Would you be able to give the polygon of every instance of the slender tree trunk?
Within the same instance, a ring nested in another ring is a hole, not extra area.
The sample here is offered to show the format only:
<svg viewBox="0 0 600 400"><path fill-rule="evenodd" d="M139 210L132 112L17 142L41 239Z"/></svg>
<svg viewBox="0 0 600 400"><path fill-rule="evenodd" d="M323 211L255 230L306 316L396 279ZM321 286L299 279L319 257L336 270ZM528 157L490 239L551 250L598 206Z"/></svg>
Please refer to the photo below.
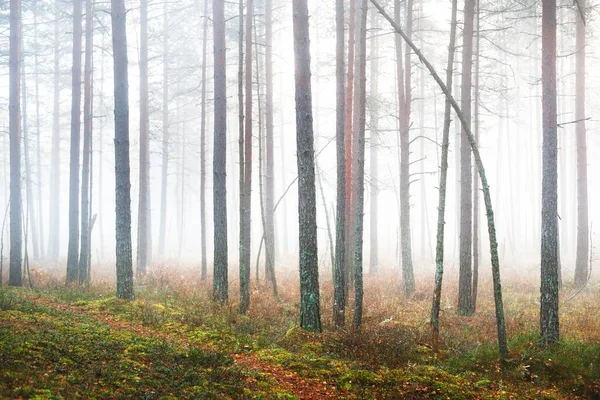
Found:
<svg viewBox="0 0 600 400"><path fill-rule="evenodd" d="M200 150L201 170L200 204L201 220L201 280L204 281L207 279L207 268L206 211L206 106L207 54L208 32L208 23L209 19L208 12L208 6L209 0L204 0L204 13L202 55L202 83L201 124L201 146Z"/></svg>
<svg viewBox="0 0 600 400"><path fill-rule="evenodd" d="M168 34L169 30L168 11L167 1L164 1L163 18L163 104L162 127L163 131L162 142L161 186L160 226L159 227L159 253L161 257L165 257L166 236L167 214L167 199L168 177L169 149L169 60L169 38Z"/></svg>
<svg viewBox="0 0 600 400"><path fill-rule="evenodd" d="M126 12L124 0L111 0L112 37L114 70L115 132L115 178L116 218L116 259L117 281L117 298L130 300L134 298L133 283L131 224L130 168L129 149L129 110L128 87L128 67L126 29Z"/></svg>
<svg viewBox="0 0 600 400"><path fill-rule="evenodd" d="M435 282L431 315L432 335L432 340L433 348L436 353L439 349L439 319L442 284L444 268L444 239L445 219L446 197L448 166L448 157L450 142L451 106L450 100L446 98L445 105L440 172L437 228L436 243L436 263ZM448 58L446 70L446 86L451 94L455 48L457 17L457 6L458 0L452 0L452 7L450 36L448 50Z"/></svg>
<svg viewBox="0 0 600 400"><path fill-rule="evenodd" d="M104 201L102 200L104 192L103 177L104 166L103 165L103 153L104 123L101 123L99 129L99 134L100 138L99 143L99 158L98 162L99 166L98 181L99 181L98 190L98 196L99 200L98 213L100 217L98 231L99 229L100 257L104 257L104 228L103 207ZM103 97L104 93L104 56L105 52L101 52L100 61L101 66L100 71L100 92ZM105 48L105 36L103 32L102 37L102 48Z"/></svg>
<svg viewBox="0 0 600 400"><path fill-rule="evenodd" d="M22 254L23 240L21 182L21 150L20 91L21 35L21 0L10 0L10 30L9 71L10 80L9 93L9 125L10 147L10 239L9 286L22 286Z"/></svg>
<svg viewBox="0 0 600 400"><path fill-rule="evenodd" d="M344 0L336 0L336 151L337 175L336 231L335 259L334 270L334 296L333 313L334 323L337 328L343 327L345 323L346 290L345 257L345 237L346 199L345 134L345 97L344 76L345 72L344 29Z"/></svg>
<svg viewBox="0 0 600 400"><path fill-rule="evenodd" d="M371 29L373 32L373 36L371 40L370 55L371 80L370 85L370 192L371 196L370 205L370 274L376 274L378 269L378 255L379 251L378 242L378 202L379 188L378 163L379 133L379 93L378 89L379 83L379 62L378 17L376 9L372 9L371 18Z"/></svg>
<svg viewBox="0 0 600 400"><path fill-rule="evenodd" d="M587 283L588 275L589 241L588 210L587 158L587 144L585 120L585 92L586 88L585 71L586 46L585 41L586 29L582 14L584 14L586 9L586 4L585 0L578 0L577 21L576 32L576 119L577 171L577 243L575 277L574 282L576 287L582 287Z"/></svg>
<svg viewBox="0 0 600 400"><path fill-rule="evenodd" d="M34 0L33 4L34 24L34 64L35 86L35 95L36 101L35 105L36 123L36 158L37 198L37 212L39 232L38 238L40 257L45 257L46 254L44 242L43 206L42 195L42 176L41 153L41 140L40 117L39 72L39 53L40 51L38 45L38 23L37 19L38 11L38 5L37 0Z"/></svg>
<svg viewBox="0 0 600 400"><path fill-rule="evenodd" d="M66 279L68 284L76 282L78 278L79 227L79 178L80 156L80 130L81 108L81 68L82 38L82 4L83 0L74 0L73 23L73 52L72 85L71 128L70 159L69 216L69 239L67 265L67 275Z"/></svg>
<svg viewBox="0 0 600 400"><path fill-rule="evenodd" d="M300 275L300 324L301 328L312 331L321 332L318 260L316 209L315 169L311 82L309 26L309 18L307 0L293 0L293 27L295 62L296 137L297 141L298 187L299 243L300 255L299 259Z"/></svg>
<svg viewBox="0 0 600 400"><path fill-rule="evenodd" d="M150 156L149 147L149 107L148 103L149 99L148 86L148 0L140 0L140 63L139 67L140 73L140 121L139 144L140 148L139 165L139 184L137 254L137 278L144 278L151 259L151 224L150 201L150 175L149 160Z"/></svg>
<svg viewBox="0 0 600 400"><path fill-rule="evenodd" d="M92 101L93 92L92 88L93 60L93 0L86 0L86 35L84 85L84 127L82 171L81 192L81 233L79 263L79 273L78 271L79 284L89 284L89 272L90 262L89 258L90 248L90 181L91 149L93 118Z"/></svg>
<svg viewBox="0 0 600 400"><path fill-rule="evenodd" d="M471 310L475 313L477 301L479 274L480 235L479 220L479 208L480 204L479 197L479 181L476 175L476 171L474 171L473 184L473 274L471 306ZM475 38L476 42L475 55L475 63L473 95L474 99L474 109L473 128L476 142L479 146L479 106L480 100L479 96L480 90L479 84L480 72L480 1L476 0L476 27Z"/></svg>
<svg viewBox="0 0 600 400"><path fill-rule="evenodd" d="M227 114L226 93L226 54L225 31L224 0L213 0L213 7L214 70L214 136L213 159L213 197L214 241L214 262L213 297L217 302L225 303L228 299L228 261L226 183L226 144L227 140L226 123Z"/></svg>
<svg viewBox="0 0 600 400"><path fill-rule="evenodd" d="M542 0L542 109L543 113L542 186L541 269L541 285L540 318L541 327L540 340L543 345L550 345L559 342L559 298L558 293L559 289L557 249L558 244L557 198L558 194L557 187L558 178L557 173L557 120L556 75L556 0Z"/></svg>
<svg viewBox="0 0 600 400"><path fill-rule="evenodd" d="M238 142L239 176L239 241L238 245L239 257L239 264L240 269L243 263L244 252L245 216L245 192L244 179L245 173L244 164L245 160L244 145L244 111L244 28L244 0L240 0L238 6L238 17L239 21L238 34Z"/></svg>

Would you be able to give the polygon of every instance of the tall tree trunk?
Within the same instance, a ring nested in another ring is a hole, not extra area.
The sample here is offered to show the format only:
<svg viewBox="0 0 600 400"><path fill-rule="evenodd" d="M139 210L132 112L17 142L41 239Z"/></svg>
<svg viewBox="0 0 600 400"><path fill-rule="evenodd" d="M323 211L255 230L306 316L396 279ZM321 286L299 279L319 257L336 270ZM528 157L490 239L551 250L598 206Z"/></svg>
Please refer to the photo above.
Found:
<svg viewBox="0 0 600 400"><path fill-rule="evenodd" d="M55 0L54 43L54 51L53 114L51 162L50 171L50 196L48 234L48 257L53 260L58 259L60 243L60 140L60 91L59 87L60 71L60 50L59 27L59 0Z"/></svg>
<svg viewBox="0 0 600 400"><path fill-rule="evenodd" d="M265 220L266 224L265 248L266 252L266 269L268 278L271 283L274 295L277 296L277 286L275 270L275 235L274 212L274 188L275 162L273 132L273 55L273 43L272 38L273 20L272 16L273 0L266 0L265 6L266 44L265 48L266 86L266 150L266 187L265 200L266 216Z"/></svg>
<svg viewBox="0 0 600 400"><path fill-rule="evenodd" d="M169 39L168 34L169 30L168 11L167 1L164 1L163 18L163 103L162 128L163 132L162 141L161 187L160 225L159 228L159 253L161 257L165 257L166 236L167 214L167 199L168 177L169 149L169 56Z"/></svg>
<svg viewBox="0 0 600 400"><path fill-rule="evenodd" d="M151 259L151 224L150 201L150 175L149 160L150 156L149 147L149 107L148 103L149 99L148 86L148 0L140 0L140 62L139 66L140 74L140 121L139 144L140 148L139 165L139 184L137 254L137 278L144 278Z"/></svg>
<svg viewBox="0 0 600 400"><path fill-rule="evenodd" d="M245 158L244 147L244 79L243 81L244 73L244 0L240 0L238 4L238 18L239 22L238 33L238 149L239 171L239 239L238 245L239 257L239 263L240 269L243 262L244 252L243 254L245 239L244 240L245 229L245 201L244 178L245 174L244 163Z"/></svg>
<svg viewBox="0 0 600 400"><path fill-rule="evenodd" d="M39 75L39 54L40 52L38 44L38 23L37 19L38 11L38 5L37 0L34 0L33 5L33 9L34 19L33 23L34 33L34 41L33 45L34 49L34 64L35 86L35 95L36 101L35 105L36 125L36 167L37 189L36 193L37 197L37 214L39 231L38 232L39 253L40 257L45 257L44 233L43 214L42 187L41 143L40 114Z"/></svg>
<svg viewBox="0 0 600 400"><path fill-rule="evenodd" d="M81 108L81 64L82 42L82 4L83 0L74 0L73 19L73 55L72 78L72 96L71 119L70 166L69 209L69 239L67 265L67 275L66 280L68 284L76 282L78 278L79 227L79 178L80 156L80 130Z"/></svg>
<svg viewBox="0 0 600 400"><path fill-rule="evenodd" d="M371 40L370 51L370 67L371 71L370 94L370 193L371 197L370 204L370 273L373 274L377 273L378 267L378 255L379 251L378 242L378 202L379 188L378 163L379 133L379 93L378 89L379 83L379 62L378 17L376 9L372 9L371 18L371 29L374 33Z"/></svg>
<svg viewBox="0 0 600 400"><path fill-rule="evenodd" d="M300 280L300 324L301 328L312 331L321 332L318 260L316 209L315 169L311 80L309 26L309 18L307 0L293 0L293 27L295 62L296 137L297 141L298 191L299 241L300 254L299 258Z"/></svg>
<svg viewBox="0 0 600 400"><path fill-rule="evenodd" d="M345 94L344 77L345 73L344 28L344 0L336 0L336 151L337 173L336 229L335 261L334 268L334 296L333 313L334 323L337 328L343 327L345 323L346 290L345 257L345 237L346 199L345 134Z"/></svg>
<svg viewBox="0 0 600 400"><path fill-rule="evenodd" d="M448 157L450 142L451 106L450 100L446 98L445 105L441 160L440 167L440 174L437 227L436 242L436 263L435 282L431 315L432 337L433 348L436 353L439 349L439 319L442 284L444 268L444 240L446 197L448 166ZM446 86L450 92L452 87L453 69L454 62L457 19L457 6L458 0L453 0L452 5L450 35L448 50L448 58L446 70Z"/></svg>
<svg viewBox="0 0 600 400"><path fill-rule="evenodd" d="M543 345L550 345L559 342L559 298L558 294L559 290L557 249L558 245L557 196L557 109L556 86L556 0L542 0L542 110L543 114L542 181L541 276L540 321L541 325L540 340Z"/></svg>
<svg viewBox="0 0 600 400"><path fill-rule="evenodd" d="M131 224L130 167L129 148L129 111L128 88L128 67L126 29L126 12L124 0L111 0L111 10L114 74L115 158L116 239L117 298L130 300L134 298L133 283Z"/></svg>
<svg viewBox="0 0 600 400"><path fill-rule="evenodd" d="M473 184L473 274L471 306L471 310L475 312L477 301L479 274L480 235L479 220L479 208L480 204L479 197L479 181L476 175L476 171L474 171ZM475 38L476 42L475 55L475 64L473 94L474 100L473 105L474 109L473 128L476 142L479 146L479 129L480 89L479 85L480 71L480 1L476 0L476 27Z"/></svg>
<svg viewBox="0 0 600 400"><path fill-rule="evenodd" d="M207 265L206 222L206 106L207 54L208 32L208 23L209 19L208 12L208 6L209 0L204 0L204 13L202 55L202 84L201 122L201 130L200 134L201 144L200 152L201 168L200 206L201 218L201 280L204 281L207 279Z"/></svg>
<svg viewBox="0 0 600 400"><path fill-rule="evenodd" d="M9 71L10 80L9 93L9 125L10 147L10 241L9 286L22 286L22 252L23 242L21 182L21 154L20 85L21 41L22 34L21 27L21 0L10 0L10 30Z"/></svg>
<svg viewBox="0 0 600 400"><path fill-rule="evenodd" d="M359 332L361 328L363 308L363 235L364 205L365 140L366 110L366 38L368 6L368 0L362 0L359 19L359 30L357 56L357 74L356 78L358 82L357 89L355 95L358 102L358 137L356 186L357 185L355 207L356 205L356 223L354 265L354 304L353 327L355 332Z"/></svg>
<svg viewBox="0 0 600 400"><path fill-rule="evenodd" d="M463 127L460 147L461 161L460 165L461 171L460 223L459 280L458 313L462 315L469 315L473 314L472 301L472 216L473 211L471 149ZM471 124L471 102L472 80L473 36L473 30L475 6L475 0L465 0L464 17L462 59L461 109L469 125Z"/></svg>
<svg viewBox="0 0 600 400"><path fill-rule="evenodd" d="M228 254L227 231L226 174L226 144L227 140L226 123L227 112L226 95L226 54L225 31L224 0L213 0L213 30L214 52L214 139L213 158L213 197L214 241L214 261L213 298L224 304L228 298Z"/></svg>
<svg viewBox="0 0 600 400"><path fill-rule="evenodd" d="M93 0L86 0L86 35L84 85L84 127L82 171L81 192L81 233L79 263L79 284L89 284L90 277L89 272L90 262L89 258L90 250L90 181L91 149L93 119L92 100L93 92L92 88L93 58Z"/></svg>
<svg viewBox="0 0 600 400"><path fill-rule="evenodd" d="M587 173L587 145L585 119L585 92L586 88L585 75L585 52L586 48L585 39L586 32L585 25L583 18L586 8L586 4L585 0L578 0L577 20L576 31L576 100L576 134L577 156L577 243L575 277L574 282L576 287L582 287L587 283L588 275L589 241L588 240L589 233L588 218L588 196Z"/></svg>

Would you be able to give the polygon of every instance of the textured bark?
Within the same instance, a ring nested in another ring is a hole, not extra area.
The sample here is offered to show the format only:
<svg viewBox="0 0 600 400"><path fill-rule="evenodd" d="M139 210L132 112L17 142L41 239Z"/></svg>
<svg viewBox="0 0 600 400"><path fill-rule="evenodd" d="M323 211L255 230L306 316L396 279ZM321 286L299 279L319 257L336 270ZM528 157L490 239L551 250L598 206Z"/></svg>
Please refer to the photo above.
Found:
<svg viewBox="0 0 600 400"><path fill-rule="evenodd" d="M128 88L128 67L126 29L126 12L124 0L111 0L112 37L114 74L115 160L116 240L117 298L130 300L134 298L133 281L131 227L130 161L129 154L129 111Z"/></svg>
<svg viewBox="0 0 600 400"><path fill-rule="evenodd" d="M293 27L295 62L296 135L297 147L298 189L299 235L299 246L300 252L299 261L300 283L300 324L301 328L312 331L321 332L318 259L316 209L315 168L312 106L309 26L309 20L307 0L293 0Z"/></svg>
<svg viewBox="0 0 600 400"><path fill-rule="evenodd" d="M577 242L575 275L574 282L576 287L582 287L587 283L588 277L589 242L588 209L587 159L587 144L585 118L585 92L586 88L585 73L585 52L586 48L585 39L586 32L585 23L580 12L577 12L576 39L576 101L576 119L577 173ZM585 0L577 0L582 13L586 6Z"/></svg>
<svg viewBox="0 0 600 400"><path fill-rule="evenodd" d="M336 237L334 271L334 293L333 316L335 326L339 328L343 327L345 323L346 287L345 278L345 243L346 191L345 144L345 94L344 77L345 73L344 28L344 0L336 0L336 146L337 180L336 225Z"/></svg>
<svg viewBox="0 0 600 400"><path fill-rule="evenodd" d="M53 260L58 259L60 243L60 137L60 91L59 87L60 71L60 49L59 26L59 0L55 0L55 7L54 36L54 57L53 108L52 143L50 173L50 190L48 235L48 257Z"/></svg>
<svg viewBox="0 0 600 400"><path fill-rule="evenodd" d="M379 81L378 77L379 73L379 57L378 22L377 9L372 9L370 22L371 26L371 30L375 32L371 40L370 51L370 67L371 71L370 75L371 79L370 86L370 193L371 197L370 202L370 241L369 272L373 274L377 273L378 267L378 202L379 188L378 163L379 133L379 96L378 89Z"/></svg>
<svg viewBox="0 0 600 400"><path fill-rule="evenodd" d="M445 102L444 120L440 169L437 229L436 240L436 262L435 283L433 295L433 302L431 314L432 338L433 349L436 353L439 349L439 319L442 284L444 268L444 240L446 197L448 166L448 157L450 142L451 106L451 101L447 98ZM451 95L455 49L457 9L458 0L452 0L452 6L450 36L448 50L448 58L446 70L446 85Z"/></svg>
<svg viewBox="0 0 600 400"><path fill-rule="evenodd" d="M169 65L169 38L168 4L165 0L163 12L163 101L162 128L163 132L162 141L161 185L160 225L159 226L159 256L165 257L167 214L167 198L168 176L169 150Z"/></svg>
<svg viewBox="0 0 600 400"><path fill-rule="evenodd" d="M207 268L206 211L206 86L207 76L206 77L207 64L208 20L209 22L208 9L209 0L204 0L204 12L202 58L202 90L201 115L201 130L200 134L201 144L200 150L201 170L200 201L201 223L201 280L204 281L207 279Z"/></svg>
<svg viewBox="0 0 600 400"><path fill-rule="evenodd" d="M82 4L83 0L74 0L73 17L73 45L72 84L71 127L70 152L70 175L69 198L69 239L67 261L67 283L75 283L78 279L79 226L79 195L80 137L81 101L81 64L82 42Z"/></svg>
<svg viewBox="0 0 600 400"><path fill-rule="evenodd" d="M21 0L10 0L10 26L9 75L10 79L9 88L9 125L10 147L10 237L9 286L22 286L22 254L23 240L21 184L21 143L20 88L21 39Z"/></svg>
<svg viewBox="0 0 600 400"><path fill-rule="evenodd" d="M241 268L243 256L245 227L245 201L244 178L245 173L244 164L245 157L244 148L244 95L244 4L244 0L240 0L238 4L238 18L239 22L238 33L238 120L238 142L239 176L239 241L238 245L239 259L239 265Z"/></svg>
<svg viewBox="0 0 600 400"><path fill-rule="evenodd" d="M90 213L90 189L92 138L93 116L92 102L93 94L92 86L93 40L93 0L86 0L86 34L84 84L84 127L83 150L82 169L81 192L81 229L78 279L80 284L89 284L90 278Z"/></svg>
<svg viewBox="0 0 600 400"><path fill-rule="evenodd" d="M227 231L226 174L226 144L227 140L226 129L226 114L227 110L226 97L226 56L225 33L224 0L214 0L213 5L213 30L214 52L214 127L213 170L213 193L214 251L213 298L217 301L224 303L228 300L228 254Z"/></svg>
<svg viewBox="0 0 600 400"><path fill-rule="evenodd" d="M353 326L354 332L360 332L362 323L363 305L363 242L364 202L365 148L366 104L366 40L368 5L368 0L362 0L360 10L358 31L359 29L357 56L357 74L356 78L359 83L355 95L358 102L358 146L356 155L357 165L356 184L357 188L355 205L356 209L356 219L354 265L354 305Z"/></svg>
<svg viewBox="0 0 600 400"><path fill-rule="evenodd" d="M144 278L151 259L151 229L149 161L150 154L149 149L149 107L148 103L149 99L148 86L148 0L140 0L140 63L139 67L140 73L140 119L139 144L140 148L139 165L139 184L137 254L137 268L136 273L138 278Z"/></svg>
<svg viewBox="0 0 600 400"><path fill-rule="evenodd" d="M477 301L479 274L480 235L479 220L479 208L480 204L479 197L479 183L475 170L473 180L473 265L471 310L475 313ZM479 96L480 90L479 84L480 70L480 1L476 0L476 27L475 38L476 42L475 51L475 64L473 94L474 99L473 106L474 107L473 114L473 129L476 143L479 145L479 104L480 100Z"/></svg>
<svg viewBox="0 0 600 400"><path fill-rule="evenodd" d="M458 314L462 315L469 315L473 314L472 293L472 228L472 218L473 208L471 150L464 127L461 135L460 158L461 183L460 188L460 225L459 276ZM466 0L464 12L462 59L461 109L469 125L471 124L471 102L472 80L473 34L475 0Z"/></svg>
<svg viewBox="0 0 600 400"><path fill-rule="evenodd" d="M542 0L542 112L543 116L542 175L542 207L541 248L541 284L540 321L541 325L540 340L543 345L550 345L559 342L559 291L557 251L558 245L557 196L557 109L556 86L556 0Z"/></svg>

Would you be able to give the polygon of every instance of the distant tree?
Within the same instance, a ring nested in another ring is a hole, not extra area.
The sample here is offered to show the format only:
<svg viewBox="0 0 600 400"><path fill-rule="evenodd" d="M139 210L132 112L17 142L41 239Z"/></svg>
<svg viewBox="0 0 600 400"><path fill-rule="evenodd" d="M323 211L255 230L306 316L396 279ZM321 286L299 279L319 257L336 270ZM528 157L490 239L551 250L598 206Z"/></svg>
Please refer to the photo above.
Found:
<svg viewBox="0 0 600 400"><path fill-rule="evenodd" d="M297 149L298 183L299 239L300 305L300 324L301 328L312 331L321 332L318 259L316 211L315 165L314 158L314 145L312 107L309 26L309 18L307 0L293 0L293 27L295 62L296 135Z"/></svg>
<svg viewBox="0 0 600 400"><path fill-rule="evenodd" d="M213 30L214 52L214 127L213 172L213 202L214 224L214 260L213 297L222 304L228 300L228 277L227 217L226 192L226 145L227 141L226 128L227 107L226 102L226 55L225 32L224 0L213 0Z"/></svg>
<svg viewBox="0 0 600 400"><path fill-rule="evenodd" d="M379 54L378 21L377 9L372 8L371 17L371 28L374 32L371 39L370 52L370 67L371 71L370 76L370 116L369 120L370 126L370 225L369 233L370 239L370 254L369 261L371 274L377 274L379 249L378 242L378 206L379 184L378 162L379 134L379 92L378 88L379 82Z"/></svg>
<svg viewBox="0 0 600 400"><path fill-rule="evenodd" d="M21 52L21 0L10 0L10 30L9 73L10 80L9 93L9 125L10 147L10 241L9 286L22 286L22 250L23 244L21 182L21 146L20 97L20 74Z"/></svg>
<svg viewBox="0 0 600 400"><path fill-rule="evenodd" d="M542 345L550 345L559 342L559 287L557 250L558 246L557 195L557 183L558 179L557 166L557 109L556 86L556 0L542 0L542 107L543 135L542 158L542 211L541 242L541 285L540 318L541 327L540 338Z"/></svg>
<svg viewBox="0 0 600 400"><path fill-rule="evenodd" d="M168 1L165 0L163 4L163 78L162 87L163 91L162 100L162 147L161 178L161 195L160 214L159 237L159 256L165 257L167 215L167 206L168 198L167 194L168 182L169 148L169 143L170 139L169 132L169 64L170 60L169 41L169 20Z"/></svg>
<svg viewBox="0 0 600 400"><path fill-rule="evenodd" d="M130 161L129 152L129 111L128 88L128 66L126 28L126 12L124 0L111 0L112 38L113 51L114 79L115 157L116 238L117 298L130 300L134 299L133 282L131 227Z"/></svg>
<svg viewBox="0 0 600 400"><path fill-rule="evenodd" d="M200 150L201 168L200 206L201 218L201 280L204 281L207 279L207 271L206 218L206 129L206 107L207 55L208 29L209 22L208 9L209 0L204 0L204 14L203 33L202 56L202 84L201 120L201 146Z"/></svg>
<svg viewBox="0 0 600 400"><path fill-rule="evenodd" d="M69 239L67 261L67 284L77 282L79 264L78 260L79 244L79 197L80 139L81 103L81 64L82 42L82 4L83 0L73 0L73 48L72 55L73 59L72 68L72 94L71 117L70 160L69 210Z"/></svg>

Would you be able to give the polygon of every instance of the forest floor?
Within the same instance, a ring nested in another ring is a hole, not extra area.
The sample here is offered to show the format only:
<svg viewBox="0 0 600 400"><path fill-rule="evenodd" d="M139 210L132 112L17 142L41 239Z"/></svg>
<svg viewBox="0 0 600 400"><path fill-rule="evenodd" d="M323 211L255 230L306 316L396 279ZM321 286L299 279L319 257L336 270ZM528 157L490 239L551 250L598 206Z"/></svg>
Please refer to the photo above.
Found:
<svg viewBox="0 0 600 400"><path fill-rule="evenodd" d="M510 350L508 364L501 369L495 344L496 336L492 295L483 283L476 315L459 318L452 306L456 293L444 293L440 326L442 351L437 355L431 351L429 317L431 287L425 285L408 299L400 295L400 285L389 277L367 277L364 326L361 334L334 330L331 324L331 290L322 291L324 334L305 333L296 326L298 319L297 288L292 277L280 284L281 299L275 300L267 288L253 291L249 315L239 316L235 298L223 307L210 302L210 286L185 276L152 276L136 288L137 300L130 302L115 299L112 285L103 282L86 289L65 288L52 282L37 282L36 289L0 287L0 398L107 398L290 399L431 399L530 398L541 399L600 398L600 286L592 285L580 293L564 289L561 301L561 343L552 349L542 349L537 346L538 304L539 292L535 285L505 284L505 307ZM323 289L332 283L324 281ZM229 292L237 294L235 286Z"/></svg>

